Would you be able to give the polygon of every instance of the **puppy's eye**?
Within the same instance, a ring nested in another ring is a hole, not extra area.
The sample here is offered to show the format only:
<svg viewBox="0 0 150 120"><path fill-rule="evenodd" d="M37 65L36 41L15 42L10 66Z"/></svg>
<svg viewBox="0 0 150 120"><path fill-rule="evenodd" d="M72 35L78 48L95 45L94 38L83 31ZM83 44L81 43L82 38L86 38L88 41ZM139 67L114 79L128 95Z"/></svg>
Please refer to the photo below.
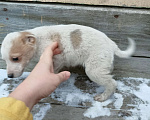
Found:
<svg viewBox="0 0 150 120"><path fill-rule="evenodd" d="M11 59L16 62L17 61L20 59L18 57L15 57Z"/></svg>

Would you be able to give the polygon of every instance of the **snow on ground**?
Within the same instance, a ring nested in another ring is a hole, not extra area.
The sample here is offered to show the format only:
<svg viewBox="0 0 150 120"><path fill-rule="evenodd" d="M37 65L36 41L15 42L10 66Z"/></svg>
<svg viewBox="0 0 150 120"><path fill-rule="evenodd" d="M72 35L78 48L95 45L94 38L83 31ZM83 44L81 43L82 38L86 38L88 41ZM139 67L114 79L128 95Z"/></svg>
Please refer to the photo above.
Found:
<svg viewBox="0 0 150 120"><path fill-rule="evenodd" d="M6 77L7 78L6 70L1 70L0 68L0 98L3 97L9 96L8 95L9 93L7 89L8 89L8 84L4 84L3 81Z"/></svg>
<svg viewBox="0 0 150 120"><path fill-rule="evenodd" d="M124 103L127 109L128 107L127 111L132 113L130 115L124 116L121 114L118 115L123 116L126 120L150 120L150 116L149 112L150 108L150 99L149 95L150 91L150 79L138 78L134 78L128 77L130 78L124 78L121 80L117 80L118 84L118 87L116 93L110 97L111 98L104 102L98 102L93 100L93 97L104 90L104 88L97 86L94 88L95 84L95 83L87 81L86 82L87 86L90 85L94 87L92 89L95 89L95 92L90 93L80 89L75 86L75 80L78 75L76 74L72 74L69 80L63 83L51 94L51 98L65 103L66 105L71 106L77 107L82 106L86 106L86 102L90 102L92 105L85 111L83 115L86 117L90 118L94 118L100 116L109 116L113 113L110 112L113 110L119 110L121 111ZM0 97L4 97L8 95L9 93L8 87L10 86L9 79L7 79L9 81L4 81L6 80L7 76L6 74L6 70L4 70L0 69ZM42 120L49 109L52 109L49 103L48 103L41 106L43 107L36 105L35 107L40 109L34 116L34 120ZM25 79L25 77L30 73L24 73L20 78L12 79L15 81L10 84L13 85L13 89L22 81L20 80ZM130 101L127 102L127 105L125 102L126 98L130 97Z"/></svg>
<svg viewBox="0 0 150 120"><path fill-rule="evenodd" d="M39 105L38 104L33 107L40 108L40 110L34 115L33 120L42 120L46 114L47 112L51 107L49 103L45 103L42 107Z"/></svg>
<svg viewBox="0 0 150 120"><path fill-rule="evenodd" d="M105 106L107 106L109 102L107 102L111 100L107 100L106 102L102 102L102 103L95 101L92 102L92 107L91 107L85 111L83 115L86 117L91 118L93 118L101 116L110 116L111 114L110 109L109 108L105 108Z"/></svg>

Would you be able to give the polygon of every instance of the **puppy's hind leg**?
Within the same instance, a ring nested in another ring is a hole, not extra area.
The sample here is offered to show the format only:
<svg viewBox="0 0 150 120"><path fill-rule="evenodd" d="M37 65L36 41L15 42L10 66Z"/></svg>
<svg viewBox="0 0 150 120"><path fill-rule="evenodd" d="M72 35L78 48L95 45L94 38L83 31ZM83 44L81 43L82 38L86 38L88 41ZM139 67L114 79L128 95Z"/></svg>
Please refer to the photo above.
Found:
<svg viewBox="0 0 150 120"><path fill-rule="evenodd" d="M104 64L101 60L101 63L100 64L94 61L95 62L93 65L92 63L94 62L86 64L85 69L87 75L90 79L91 80L102 86L104 86L105 89L103 93L95 96L94 98L96 101L100 101L101 102L107 100L111 95L112 94L115 92L117 86L117 82L112 78L112 75L110 75L111 68L111 64L105 64L106 65L108 66L104 66ZM96 64L96 67L95 65Z"/></svg>
<svg viewBox="0 0 150 120"><path fill-rule="evenodd" d="M116 89L117 83L114 79L113 80L111 75L109 75L101 74L100 69L102 68L97 68L99 69L89 70L86 69L86 73L89 78L93 81L102 86L104 86L105 89L103 93L101 94L96 95L94 98L96 101L100 101L101 102L107 100L111 95L112 94L114 93Z"/></svg>

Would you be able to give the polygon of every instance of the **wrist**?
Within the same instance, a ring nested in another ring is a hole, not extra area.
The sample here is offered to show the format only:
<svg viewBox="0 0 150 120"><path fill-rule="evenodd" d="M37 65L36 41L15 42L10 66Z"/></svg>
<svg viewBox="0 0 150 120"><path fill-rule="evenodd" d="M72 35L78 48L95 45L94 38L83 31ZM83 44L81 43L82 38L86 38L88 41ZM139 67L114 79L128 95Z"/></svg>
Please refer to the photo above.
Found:
<svg viewBox="0 0 150 120"><path fill-rule="evenodd" d="M36 95L33 93L35 92L31 90L29 86L31 86L25 81L19 85L8 97L11 97L21 101L25 103L27 107L31 110L32 108L38 101L36 98L37 97L33 95Z"/></svg>

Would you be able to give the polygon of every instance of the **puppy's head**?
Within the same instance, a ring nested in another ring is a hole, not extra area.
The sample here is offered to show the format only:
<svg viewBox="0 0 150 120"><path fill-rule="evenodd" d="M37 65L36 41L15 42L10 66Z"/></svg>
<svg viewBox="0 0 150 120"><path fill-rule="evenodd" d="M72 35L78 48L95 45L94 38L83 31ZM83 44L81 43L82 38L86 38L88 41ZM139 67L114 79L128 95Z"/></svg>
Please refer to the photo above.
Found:
<svg viewBox="0 0 150 120"><path fill-rule="evenodd" d="M9 34L4 38L1 49L2 59L6 61L7 67L7 73L9 78L13 78L21 76L22 73L25 67L33 56L36 48L36 39L34 35L28 32L14 32Z"/></svg>

